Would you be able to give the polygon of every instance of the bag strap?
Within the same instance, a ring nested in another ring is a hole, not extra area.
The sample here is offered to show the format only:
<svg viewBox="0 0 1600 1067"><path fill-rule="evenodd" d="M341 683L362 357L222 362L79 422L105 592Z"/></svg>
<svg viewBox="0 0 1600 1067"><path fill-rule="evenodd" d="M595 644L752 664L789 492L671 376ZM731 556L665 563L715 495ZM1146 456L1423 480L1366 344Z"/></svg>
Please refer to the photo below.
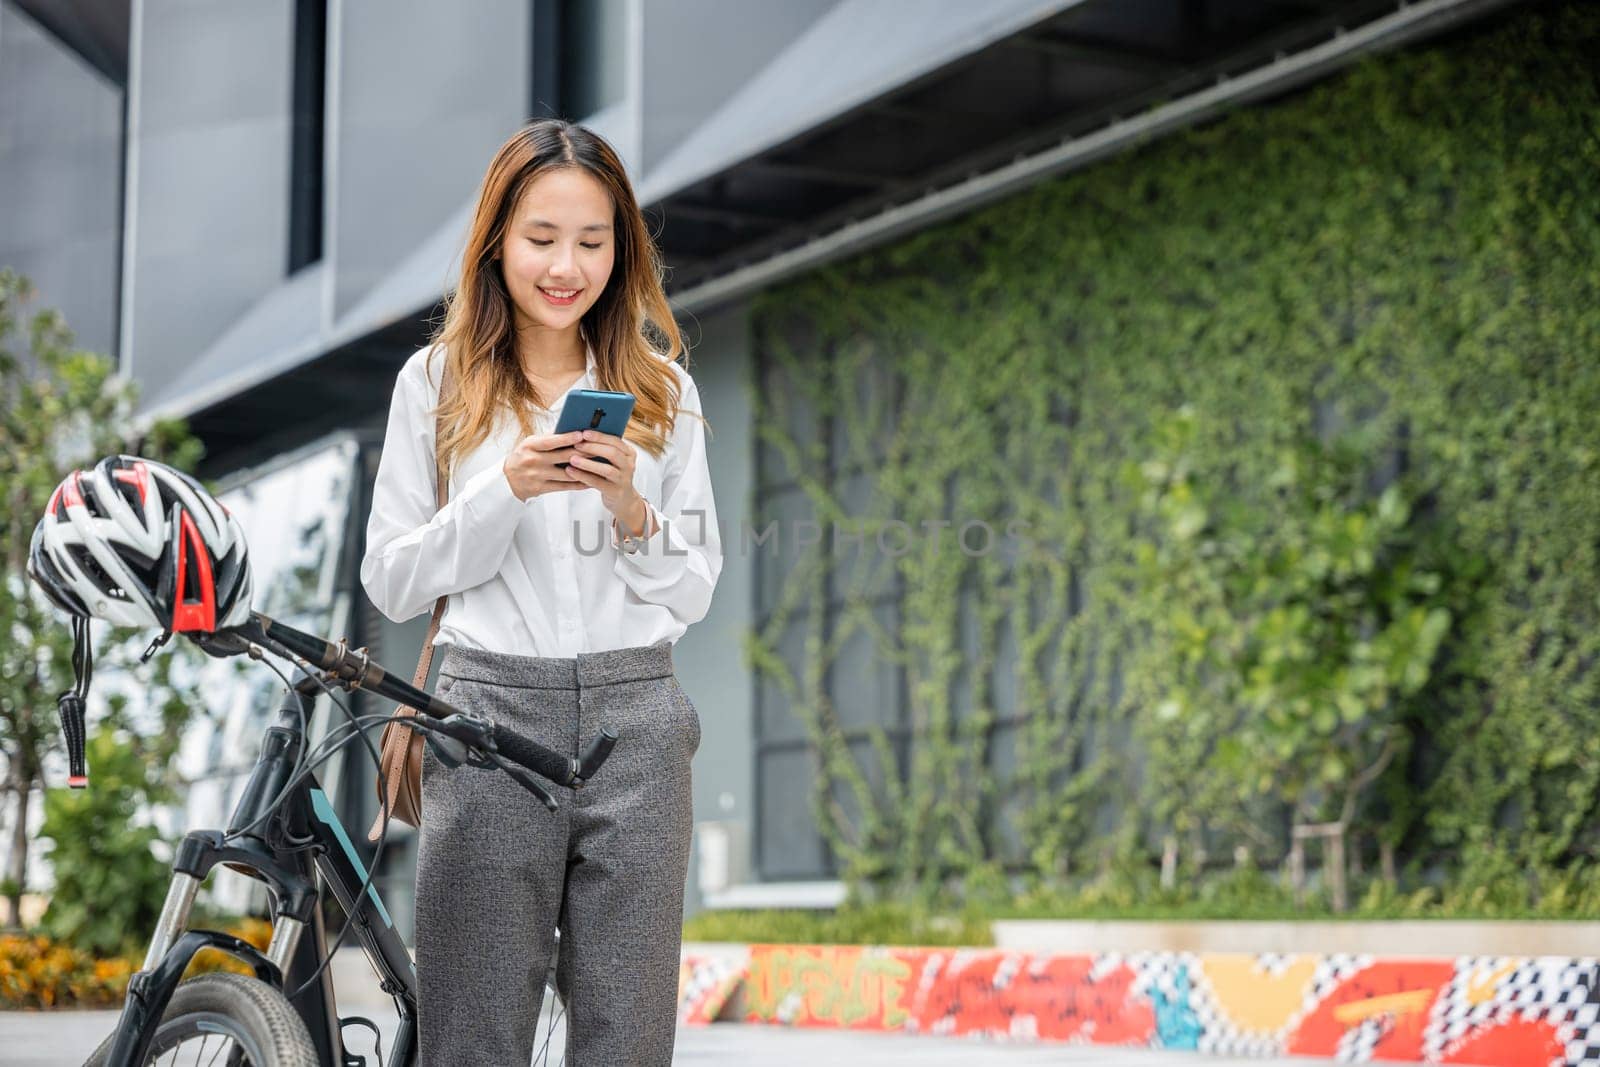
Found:
<svg viewBox="0 0 1600 1067"><path fill-rule="evenodd" d="M434 643L447 605L447 595L441 595L435 604L412 683L414 688L423 689L431 666L434 650ZM436 508L442 511L448 500L448 484L440 444L443 435L444 425L440 412L447 382L447 369L441 368L439 402L436 411L435 441L434 446L436 486Z"/></svg>

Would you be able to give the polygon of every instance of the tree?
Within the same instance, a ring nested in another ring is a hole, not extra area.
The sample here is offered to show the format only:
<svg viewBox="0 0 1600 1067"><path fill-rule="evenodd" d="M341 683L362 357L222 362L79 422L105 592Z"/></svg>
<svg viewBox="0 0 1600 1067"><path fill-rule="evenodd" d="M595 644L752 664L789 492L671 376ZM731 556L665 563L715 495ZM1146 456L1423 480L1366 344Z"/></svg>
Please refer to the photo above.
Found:
<svg viewBox="0 0 1600 1067"><path fill-rule="evenodd" d="M28 820L33 789L42 783L47 759L58 743L56 697L72 685L71 636L65 618L40 594L25 573L32 531L59 480L69 471L116 451L143 455L183 469L192 469L202 450L181 422L168 419L140 429L133 418L136 387L118 376L110 358L74 347L72 334L59 312L44 309L23 320L23 305L32 295L26 279L0 268L0 494L0 635L0 760L4 760L0 788L10 805L11 835L3 874L9 921L16 923L30 859ZM140 758L163 770L169 765L191 710L170 684L173 657L164 655L151 661L138 707L113 697L105 722L128 730ZM102 667L128 666L152 635L100 626L95 647Z"/></svg>

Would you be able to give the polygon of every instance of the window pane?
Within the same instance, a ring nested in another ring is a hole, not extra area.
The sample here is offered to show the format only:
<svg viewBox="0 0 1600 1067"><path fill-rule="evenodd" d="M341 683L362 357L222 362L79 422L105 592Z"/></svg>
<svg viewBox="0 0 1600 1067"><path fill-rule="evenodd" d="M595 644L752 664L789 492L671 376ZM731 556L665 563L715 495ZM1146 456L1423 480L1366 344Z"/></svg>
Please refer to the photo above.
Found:
<svg viewBox="0 0 1600 1067"><path fill-rule="evenodd" d="M624 98L626 83L626 25L628 6L626 0L563 0L560 13L560 91L561 109L570 119L581 120Z"/></svg>
<svg viewBox="0 0 1600 1067"><path fill-rule="evenodd" d="M875 727L892 727L899 721L899 668L889 657L889 649L882 645L879 635L883 633L891 643L899 631L897 612L892 604L878 604L860 613L837 613L834 620L835 635L840 641L830 680L833 704L841 724L846 731Z"/></svg>
<svg viewBox="0 0 1600 1067"><path fill-rule="evenodd" d="M766 879L806 879L823 877L827 872L823 845L815 824L811 800L813 759L810 752L798 749L764 753L758 757L757 772L760 824L759 861L760 875Z"/></svg>
<svg viewBox="0 0 1600 1067"><path fill-rule="evenodd" d="M780 743L802 740L807 736L804 722L793 710L791 698L772 672L764 672L760 677L760 701L758 743ZM803 679L806 623L802 620L787 627L777 643L777 652L790 671L796 672L798 682Z"/></svg>

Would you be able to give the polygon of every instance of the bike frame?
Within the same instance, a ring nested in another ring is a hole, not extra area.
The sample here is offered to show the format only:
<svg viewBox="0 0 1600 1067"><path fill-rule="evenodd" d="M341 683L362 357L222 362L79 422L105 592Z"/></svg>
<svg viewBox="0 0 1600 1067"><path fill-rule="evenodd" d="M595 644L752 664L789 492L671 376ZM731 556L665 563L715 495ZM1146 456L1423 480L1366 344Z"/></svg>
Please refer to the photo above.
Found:
<svg viewBox="0 0 1600 1067"><path fill-rule="evenodd" d="M309 721L318 683L303 671L297 671L233 814L226 833L210 830L188 832L176 852L171 885L142 969L132 976L107 1063L111 1067L135 1067L144 1063L162 1015L194 953L208 947L228 952L253 967L257 977L288 994L321 966L329 951L319 906L318 875L334 893L387 993L393 996L401 1021L387 1062L408 1067L416 1060L417 980L415 966L374 885L360 893L368 874L352 841L313 774L294 785L273 814L268 814L290 780L305 743L303 724ZM218 863L265 882L272 898L273 936L265 954L245 941L217 931L186 930L196 891ZM331 977L326 968L291 1004L305 1021L321 1063L340 1066L346 1062Z"/></svg>

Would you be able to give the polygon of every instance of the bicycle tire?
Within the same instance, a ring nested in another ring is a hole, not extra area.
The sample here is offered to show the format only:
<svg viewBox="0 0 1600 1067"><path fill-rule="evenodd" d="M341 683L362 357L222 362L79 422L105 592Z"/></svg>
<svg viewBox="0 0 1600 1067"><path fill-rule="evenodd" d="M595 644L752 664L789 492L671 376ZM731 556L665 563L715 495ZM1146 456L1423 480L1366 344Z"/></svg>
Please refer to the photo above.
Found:
<svg viewBox="0 0 1600 1067"><path fill-rule="evenodd" d="M153 1038L147 1062L151 1063L187 1038L208 1034L231 1037L251 1067L320 1067L307 1027L280 991L252 977L230 973L211 973L183 982L176 988ZM106 1062L115 1034L106 1038L85 1063L85 1067L101 1067Z"/></svg>

